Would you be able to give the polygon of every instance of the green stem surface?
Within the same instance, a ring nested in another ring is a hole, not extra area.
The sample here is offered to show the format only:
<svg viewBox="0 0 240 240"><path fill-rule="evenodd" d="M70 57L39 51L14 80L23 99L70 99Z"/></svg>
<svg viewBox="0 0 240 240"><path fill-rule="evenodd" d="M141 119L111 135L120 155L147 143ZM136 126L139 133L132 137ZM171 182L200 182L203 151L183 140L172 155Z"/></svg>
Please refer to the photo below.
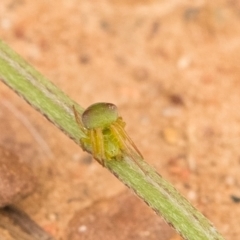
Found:
<svg viewBox="0 0 240 240"><path fill-rule="evenodd" d="M130 188L152 208L156 213L160 215L182 235L184 239L195 240L225 240L206 218L191 205L184 197L180 195L172 185L165 180L150 166L142 160L137 161L128 156L123 156L123 161L118 161L114 160L110 161L106 161L106 167L125 184ZM78 144L80 137L85 135L81 131L75 120L72 108L73 104L80 114L85 110L63 93L63 92L26 62L10 48L0 40L0 79L20 96L24 98L30 105L36 109Z"/></svg>

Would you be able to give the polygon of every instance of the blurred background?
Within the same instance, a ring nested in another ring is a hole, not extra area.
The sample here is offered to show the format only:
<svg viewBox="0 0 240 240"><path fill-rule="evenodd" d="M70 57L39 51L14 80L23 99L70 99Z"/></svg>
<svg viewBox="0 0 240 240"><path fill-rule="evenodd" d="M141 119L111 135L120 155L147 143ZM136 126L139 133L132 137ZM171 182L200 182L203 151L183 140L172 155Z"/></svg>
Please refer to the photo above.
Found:
<svg viewBox="0 0 240 240"><path fill-rule="evenodd" d="M240 1L236 0L215 1L153 0L87 0L34 1L28 0L1 0L0 13L0 37L36 68L82 106L85 108L95 102L107 101L117 105L123 118L127 124L126 129L148 162L155 167L162 176L167 179L195 206L210 219L226 239L238 239L240 232L239 224L240 220L240 108ZM89 239L103 239L107 240L124 239L176 240L181 238L120 182L43 117L4 85L0 81L0 146L9 150L20 157L32 170L38 182L34 192L15 205L26 212L44 229L58 239L70 240ZM4 228L0 228L0 235L5 232Z"/></svg>

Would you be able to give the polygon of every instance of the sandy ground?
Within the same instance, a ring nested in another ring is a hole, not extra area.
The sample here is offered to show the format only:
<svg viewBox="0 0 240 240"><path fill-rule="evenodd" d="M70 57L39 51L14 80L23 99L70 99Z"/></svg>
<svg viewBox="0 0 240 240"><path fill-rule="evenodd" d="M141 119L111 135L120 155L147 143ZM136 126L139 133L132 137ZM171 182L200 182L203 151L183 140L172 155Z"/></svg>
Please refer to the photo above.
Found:
<svg viewBox="0 0 240 240"><path fill-rule="evenodd" d="M234 240L240 238L240 204L237 200L240 196L240 113L239 109L240 99L240 2L236 0L207 2L201 0L195 1L113 0L83 1L79 0L63 1L0 0L0 35L8 44L83 107L102 101L115 103L119 108L122 116L127 123L127 130L147 161L151 164L200 210L213 222L226 239ZM16 204L25 211L47 231L58 239L68 240L91 239L127 239L173 240L182 239L121 183L44 118L4 85L0 82L0 145L9 149L31 167L38 180L38 186L33 194ZM0 229L0 234L6 234L5 229Z"/></svg>

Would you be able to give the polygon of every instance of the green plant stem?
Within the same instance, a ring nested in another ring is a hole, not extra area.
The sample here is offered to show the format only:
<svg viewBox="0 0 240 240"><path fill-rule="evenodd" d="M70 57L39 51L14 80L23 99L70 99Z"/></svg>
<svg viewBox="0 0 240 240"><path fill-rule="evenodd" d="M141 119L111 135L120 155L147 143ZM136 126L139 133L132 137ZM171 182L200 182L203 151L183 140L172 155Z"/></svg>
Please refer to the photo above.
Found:
<svg viewBox="0 0 240 240"><path fill-rule="evenodd" d="M123 161L106 161L106 167L125 184L130 188L152 208L156 213L160 215L182 235L185 239L194 240L222 240L224 239L204 216L199 212L183 197L178 193L172 185L165 180L150 166L146 162L142 161L135 162L130 156L123 156ZM81 115L83 109L67 96L53 84L27 63L4 43L0 40L0 77L3 82L11 88L19 95L25 99L28 103L40 112L78 144L80 137L84 135L79 128L74 118L72 108L73 104Z"/></svg>

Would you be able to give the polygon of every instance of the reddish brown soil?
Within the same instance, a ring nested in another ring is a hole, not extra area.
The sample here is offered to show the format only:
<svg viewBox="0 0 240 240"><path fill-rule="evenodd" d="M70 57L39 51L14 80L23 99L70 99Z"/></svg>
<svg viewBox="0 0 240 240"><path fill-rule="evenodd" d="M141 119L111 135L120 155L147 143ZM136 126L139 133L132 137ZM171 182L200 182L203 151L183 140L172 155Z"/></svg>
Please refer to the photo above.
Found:
<svg viewBox="0 0 240 240"><path fill-rule="evenodd" d="M236 201L240 194L240 69L239 65L240 53L240 2L232 0L224 1L197 1L115 0L83 1L79 0L63 1L0 0L0 35L7 43L40 71L81 105L85 108L92 103L103 101L115 103L119 108L124 119L127 123L127 131L141 151L147 161L151 164L200 210L208 217L225 237L232 240L240 239L240 203ZM4 85L0 82L0 145L11 150L29 165L37 177L39 184L34 193L16 205L25 211L46 230L59 239L68 240L91 239L153 239L181 239L158 217L120 182L44 118ZM5 229L0 229L0 234L6 234Z"/></svg>

